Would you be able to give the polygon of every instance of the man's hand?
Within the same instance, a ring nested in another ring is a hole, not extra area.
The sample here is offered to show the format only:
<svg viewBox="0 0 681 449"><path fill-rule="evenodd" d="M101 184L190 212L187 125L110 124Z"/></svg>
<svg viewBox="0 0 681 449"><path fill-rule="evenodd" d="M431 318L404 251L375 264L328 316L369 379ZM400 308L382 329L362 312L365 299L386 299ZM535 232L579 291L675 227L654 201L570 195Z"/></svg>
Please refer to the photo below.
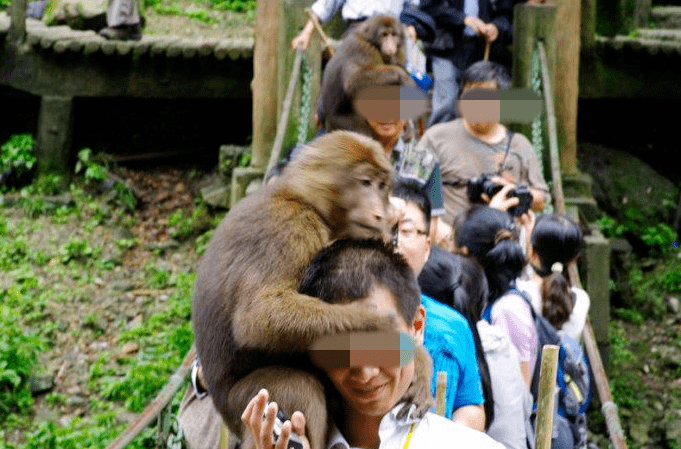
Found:
<svg viewBox="0 0 681 449"><path fill-rule="evenodd" d="M481 33L485 38L487 42L494 42L498 38L499 34L499 30L494 24L490 23L486 23L482 28Z"/></svg>
<svg viewBox="0 0 681 449"><path fill-rule="evenodd" d="M299 46L304 52L308 48L312 35L314 31L314 24L310 18L306 24L304 28L299 35L292 40L291 47L294 52Z"/></svg>
<svg viewBox="0 0 681 449"><path fill-rule="evenodd" d="M310 449L310 444L305 434L305 419L303 414L299 411L294 412L290 419L283 423L280 436L275 444L273 433L275 419L278 408L276 403L271 403L267 406L268 396L268 390L262 389L256 396L251 399L241 417L242 422L250 429L253 436L256 449L286 449L288 445L288 441L292 431L295 431L302 441L304 449ZM266 418L262 419L265 414Z"/></svg>
<svg viewBox="0 0 681 449"><path fill-rule="evenodd" d="M464 24L469 27L473 29L477 35L483 34L483 30L486 26L485 22L477 17L473 16L466 16L464 20Z"/></svg>
<svg viewBox="0 0 681 449"><path fill-rule="evenodd" d="M407 36L411 40L412 44L415 44L417 40L417 33L415 27L412 25L407 25L409 26L405 26L405 32Z"/></svg>

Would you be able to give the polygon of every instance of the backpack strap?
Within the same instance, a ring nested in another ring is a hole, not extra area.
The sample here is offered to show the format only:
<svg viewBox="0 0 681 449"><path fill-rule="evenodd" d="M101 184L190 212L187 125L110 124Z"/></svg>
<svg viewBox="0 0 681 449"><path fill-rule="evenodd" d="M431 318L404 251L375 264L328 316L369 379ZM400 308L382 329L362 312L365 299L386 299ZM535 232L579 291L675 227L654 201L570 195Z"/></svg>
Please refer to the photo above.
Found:
<svg viewBox="0 0 681 449"><path fill-rule="evenodd" d="M482 318L483 319L487 321L487 322L491 324L491 312L492 304L488 304L483 311Z"/></svg>

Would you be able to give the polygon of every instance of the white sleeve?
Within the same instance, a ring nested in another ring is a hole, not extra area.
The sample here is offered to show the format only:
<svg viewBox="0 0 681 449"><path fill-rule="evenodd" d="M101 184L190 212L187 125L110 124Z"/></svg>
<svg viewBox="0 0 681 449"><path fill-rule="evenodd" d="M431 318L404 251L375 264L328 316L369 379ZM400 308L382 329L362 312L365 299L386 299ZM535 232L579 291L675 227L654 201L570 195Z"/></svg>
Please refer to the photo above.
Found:
<svg viewBox="0 0 681 449"><path fill-rule="evenodd" d="M344 4L346 0L317 0L311 7L311 11L317 16L322 24L328 22Z"/></svg>

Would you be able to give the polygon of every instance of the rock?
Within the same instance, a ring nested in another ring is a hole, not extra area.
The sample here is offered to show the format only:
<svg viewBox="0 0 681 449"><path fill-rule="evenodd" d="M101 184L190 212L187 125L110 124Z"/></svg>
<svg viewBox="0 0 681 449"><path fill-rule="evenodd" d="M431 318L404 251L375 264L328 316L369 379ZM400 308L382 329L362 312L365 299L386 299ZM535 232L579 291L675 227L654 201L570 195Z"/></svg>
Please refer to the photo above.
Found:
<svg viewBox="0 0 681 449"><path fill-rule="evenodd" d="M129 329L133 329L138 327L141 326L143 318L142 315L136 315L127 325L128 330Z"/></svg>
<svg viewBox="0 0 681 449"><path fill-rule="evenodd" d="M629 435L634 442L641 446L648 444L652 441L649 435L650 423L641 421L640 420L630 422Z"/></svg>
<svg viewBox="0 0 681 449"><path fill-rule="evenodd" d="M43 15L43 21L49 25L68 25L72 28L77 29L91 29L96 31L106 26L106 20L107 0L51 0Z"/></svg>
<svg viewBox="0 0 681 449"><path fill-rule="evenodd" d="M95 351L100 351L107 348L109 346L108 342L104 341L94 341L96 342L92 342L89 346L89 348Z"/></svg>
<svg viewBox="0 0 681 449"><path fill-rule="evenodd" d="M121 352L127 355L135 353L139 350L139 345L134 342L129 342L124 345Z"/></svg>
<svg viewBox="0 0 681 449"><path fill-rule="evenodd" d="M162 242L152 242L147 245L148 249L152 251L158 250L161 251L166 251L172 249L177 249L181 244L175 240L171 238L169 238Z"/></svg>
<svg viewBox="0 0 681 449"><path fill-rule="evenodd" d="M112 289L126 292L134 290L136 286L135 285L134 283L127 281L116 281L111 284Z"/></svg>
<svg viewBox="0 0 681 449"><path fill-rule="evenodd" d="M114 238L117 240L131 240L135 238L135 234L128 227L120 226L115 228L114 233Z"/></svg>
<svg viewBox="0 0 681 449"><path fill-rule="evenodd" d="M231 191L230 185L218 178L214 183L201 189L201 195L204 202L213 207L227 209L229 206Z"/></svg>
<svg viewBox="0 0 681 449"><path fill-rule="evenodd" d="M681 410L676 410L667 413L665 417L665 434L667 441L672 442L676 442L681 441Z"/></svg>
<svg viewBox="0 0 681 449"><path fill-rule="evenodd" d="M674 314L679 314L680 309L681 310L680 306L679 299L675 297L671 297L667 299L667 306L669 311Z"/></svg>
<svg viewBox="0 0 681 449"><path fill-rule="evenodd" d="M40 375L29 377L29 385L31 393L35 395L47 392L51 390L54 386L54 376L49 374L44 375Z"/></svg>
<svg viewBox="0 0 681 449"><path fill-rule="evenodd" d="M80 394L75 394L69 397L68 397L66 401L67 405L72 407L74 406L78 406L85 405L89 403L89 399L87 397Z"/></svg>
<svg viewBox="0 0 681 449"><path fill-rule="evenodd" d="M56 206L71 206L75 205L75 201L74 196L67 192L62 194L54 196L43 196L43 200L45 203L52 204Z"/></svg>
<svg viewBox="0 0 681 449"><path fill-rule="evenodd" d="M237 165L241 154L247 152L251 148L232 145L222 145L219 149L219 155L218 170L223 178L227 180L230 179L232 171Z"/></svg>
<svg viewBox="0 0 681 449"><path fill-rule="evenodd" d="M674 206L678 203L679 189L673 182L661 175L649 165L627 152L589 143L579 144L578 161L580 170L589 174L593 179L593 194L601 210L623 223L628 223L632 226L646 226L656 223L672 223L676 211ZM627 235L636 252L642 244L645 247L639 235ZM640 233L641 229L631 229L632 234Z"/></svg>

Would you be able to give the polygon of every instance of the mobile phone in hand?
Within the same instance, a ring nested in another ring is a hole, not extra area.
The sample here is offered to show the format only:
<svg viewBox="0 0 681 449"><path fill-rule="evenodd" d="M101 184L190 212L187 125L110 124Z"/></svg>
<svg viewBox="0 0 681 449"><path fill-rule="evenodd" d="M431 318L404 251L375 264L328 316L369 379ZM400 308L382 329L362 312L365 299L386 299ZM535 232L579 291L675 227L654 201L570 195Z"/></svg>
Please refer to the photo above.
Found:
<svg viewBox="0 0 681 449"><path fill-rule="evenodd" d="M285 415L281 409L278 409L274 424L273 433L274 441L277 441L281 433L281 429L283 425L289 418ZM303 449L302 441L295 431L292 431L289 438L287 449Z"/></svg>

